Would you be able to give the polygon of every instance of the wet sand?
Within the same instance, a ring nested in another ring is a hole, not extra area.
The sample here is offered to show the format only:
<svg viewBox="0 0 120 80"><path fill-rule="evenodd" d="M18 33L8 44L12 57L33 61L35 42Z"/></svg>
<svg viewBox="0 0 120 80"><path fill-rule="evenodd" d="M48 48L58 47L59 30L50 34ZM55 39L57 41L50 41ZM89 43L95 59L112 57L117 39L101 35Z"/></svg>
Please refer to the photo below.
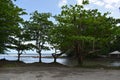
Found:
<svg viewBox="0 0 120 80"><path fill-rule="evenodd" d="M97 69L91 69L75 68L63 67L59 66L53 67L55 66L50 67L52 66L47 67L46 65L46 67L42 66L38 67L40 66L28 66L26 67L16 67L4 68L0 68L0 80L120 80L120 70L113 70Z"/></svg>

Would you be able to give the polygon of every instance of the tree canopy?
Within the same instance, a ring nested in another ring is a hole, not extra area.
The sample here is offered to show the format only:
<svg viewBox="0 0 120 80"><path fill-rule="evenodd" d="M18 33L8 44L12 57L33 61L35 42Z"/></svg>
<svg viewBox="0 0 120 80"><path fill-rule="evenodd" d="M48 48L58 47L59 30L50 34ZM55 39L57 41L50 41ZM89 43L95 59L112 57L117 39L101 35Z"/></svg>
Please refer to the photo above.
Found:
<svg viewBox="0 0 120 80"><path fill-rule="evenodd" d="M0 7L1 5L0 10L0 38L1 36L0 41L0 53L1 53L5 52L3 51L6 50L6 44L8 41L8 37L15 33L14 31L16 31L17 26L18 28L19 23L20 23L24 20L19 16L25 14L25 11L24 13L22 8L20 8L14 4L13 5L13 1L11 0L0 0Z"/></svg>
<svg viewBox="0 0 120 80"><path fill-rule="evenodd" d="M48 41L49 39L48 35L50 35L48 33L50 28L53 24L51 20L50 22L49 19L51 16L51 14L49 13L38 13L36 10L32 15L31 13L30 21L27 21L24 27L25 27L26 33L28 33L29 37L30 37L29 40L32 40L36 42L35 46L34 44L34 48L35 48L37 53L39 54L40 58L39 57L39 62L41 62L41 51L44 50L48 50L49 48L49 47L45 45Z"/></svg>
<svg viewBox="0 0 120 80"><path fill-rule="evenodd" d="M100 12L96 9L91 10L91 9L88 10L84 9L84 6L78 5L73 5L67 6L68 5L64 6L63 5L61 13L59 15L55 16L55 18L57 21L58 22L57 25L53 31L54 35L54 41L60 44L60 48L64 51L65 49L65 51L69 49L73 49L73 53L75 53L75 55L78 59L78 62L81 63L83 58L85 54L90 52L90 51L94 50L93 53L96 49L96 52L98 48L100 52L103 48L103 46L108 46L108 43L113 40L112 39L114 36L114 31L116 30L117 24L116 19L115 19L111 17L107 17L108 13L101 14L101 12Z"/></svg>

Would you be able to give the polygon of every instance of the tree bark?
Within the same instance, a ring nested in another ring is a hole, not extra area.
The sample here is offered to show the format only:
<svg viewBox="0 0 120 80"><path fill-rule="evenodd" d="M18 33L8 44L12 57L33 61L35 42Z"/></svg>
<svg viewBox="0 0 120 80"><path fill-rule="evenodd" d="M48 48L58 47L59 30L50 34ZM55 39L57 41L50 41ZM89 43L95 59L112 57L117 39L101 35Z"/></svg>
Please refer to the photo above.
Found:
<svg viewBox="0 0 120 80"><path fill-rule="evenodd" d="M81 48L79 43L77 42L75 45L75 51L78 62L79 65L82 65L83 63L83 58Z"/></svg>
<svg viewBox="0 0 120 80"><path fill-rule="evenodd" d="M39 53L39 63L41 63L42 62L41 57L41 51L39 51L38 55Z"/></svg>
<svg viewBox="0 0 120 80"><path fill-rule="evenodd" d="M57 56L54 52L52 55L54 59L54 63L56 63L57 57Z"/></svg>
<svg viewBox="0 0 120 80"><path fill-rule="evenodd" d="M21 54L19 50L18 53L18 60L16 61L20 61L20 56Z"/></svg>
<svg viewBox="0 0 120 80"><path fill-rule="evenodd" d="M54 58L54 63L56 63L57 62L57 58L55 56Z"/></svg>

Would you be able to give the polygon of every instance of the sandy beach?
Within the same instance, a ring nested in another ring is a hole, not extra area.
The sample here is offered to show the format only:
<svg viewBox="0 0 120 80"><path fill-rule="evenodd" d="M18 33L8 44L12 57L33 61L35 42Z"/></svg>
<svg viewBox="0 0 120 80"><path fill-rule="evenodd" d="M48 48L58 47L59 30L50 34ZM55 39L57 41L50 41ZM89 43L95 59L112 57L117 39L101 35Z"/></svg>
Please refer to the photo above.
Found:
<svg viewBox="0 0 120 80"><path fill-rule="evenodd" d="M120 70L111 70L101 69L103 68L99 69L92 69L78 68L62 67L59 66L58 68L58 66L54 67L49 67L51 66L46 67L40 66L41 67L35 66L31 67L33 66L28 67L28 66L26 67L14 67L4 68L0 68L0 80L120 80Z"/></svg>

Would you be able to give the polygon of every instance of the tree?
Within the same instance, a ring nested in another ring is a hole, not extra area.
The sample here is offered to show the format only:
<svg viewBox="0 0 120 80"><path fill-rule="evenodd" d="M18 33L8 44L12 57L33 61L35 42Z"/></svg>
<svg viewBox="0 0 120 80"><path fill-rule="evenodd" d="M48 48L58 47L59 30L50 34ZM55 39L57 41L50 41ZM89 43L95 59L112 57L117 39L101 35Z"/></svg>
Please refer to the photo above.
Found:
<svg viewBox="0 0 120 80"><path fill-rule="evenodd" d="M3 52L7 49L6 44L8 41L8 37L12 35L13 34L15 29L18 27L19 23L20 23L24 20L21 18L20 19L20 15L22 15L26 13L22 11L24 10L18 7L19 6L14 5L12 0L0 0L0 7L1 5L0 10L0 38L1 36L0 41L0 53L5 53Z"/></svg>
<svg viewBox="0 0 120 80"><path fill-rule="evenodd" d="M20 61L20 57L23 53L25 50L30 50L35 46L30 43L26 44L25 43L27 39L28 39L26 35L27 35L25 32L24 28L18 27L20 28L15 29L18 31L16 31L17 33L12 36L9 37L9 43L7 43L7 46L8 48L16 50L18 53L17 52L18 56L18 61Z"/></svg>
<svg viewBox="0 0 120 80"><path fill-rule="evenodd" d="M108 13L101 14L97 9L91 10L92 9L88 10L84 9L84 7L80 5L74 5L67 6L67 5L62 7L62 11L59 15L55 16L55 20L56 19L58 23L57 24L58 26L53 30L55 31L54 35L55 39L56 37L55 42L60 45L59 46L60 50L68 51L66 50L71 49L72 49L77 59L79 64L82 64L84 55L86 55L83 53L89 53L97 51L101 51L103 45L108 46L108 44L107 44L111 39L113 36L112 32L114 31L114 27L116 27L116 21L115 19L111 17L107 17ZM88 44L90 45L87 45ZM91 45L93 46L90 46Z"/></svg>
<svg viewBox="0 0 120 80"><path fill-rule="evenodd" d="M116 31L112 40L110 43L110 52L115 51L120 51L120 25L118 25L118 26L115 31ZM119 20L118 23L120 23Z"/></svg>
<svg viewBox="0 0 120 80"><path fill-rule="evenodd" d="M49 47L45 45L49 39L48 35L49 29L53 24L50 20L49 22L49 19L51 15L50 13L39 13L36 11L35 11L30 18L30 21L26 22L25 29L26 27L26 33L28 33L30 37L30 40L32 40L36 42L35 47L36 51L39 55L39 62L41 62L41 51L44 50L48 50L49 48Z"/></svg>

